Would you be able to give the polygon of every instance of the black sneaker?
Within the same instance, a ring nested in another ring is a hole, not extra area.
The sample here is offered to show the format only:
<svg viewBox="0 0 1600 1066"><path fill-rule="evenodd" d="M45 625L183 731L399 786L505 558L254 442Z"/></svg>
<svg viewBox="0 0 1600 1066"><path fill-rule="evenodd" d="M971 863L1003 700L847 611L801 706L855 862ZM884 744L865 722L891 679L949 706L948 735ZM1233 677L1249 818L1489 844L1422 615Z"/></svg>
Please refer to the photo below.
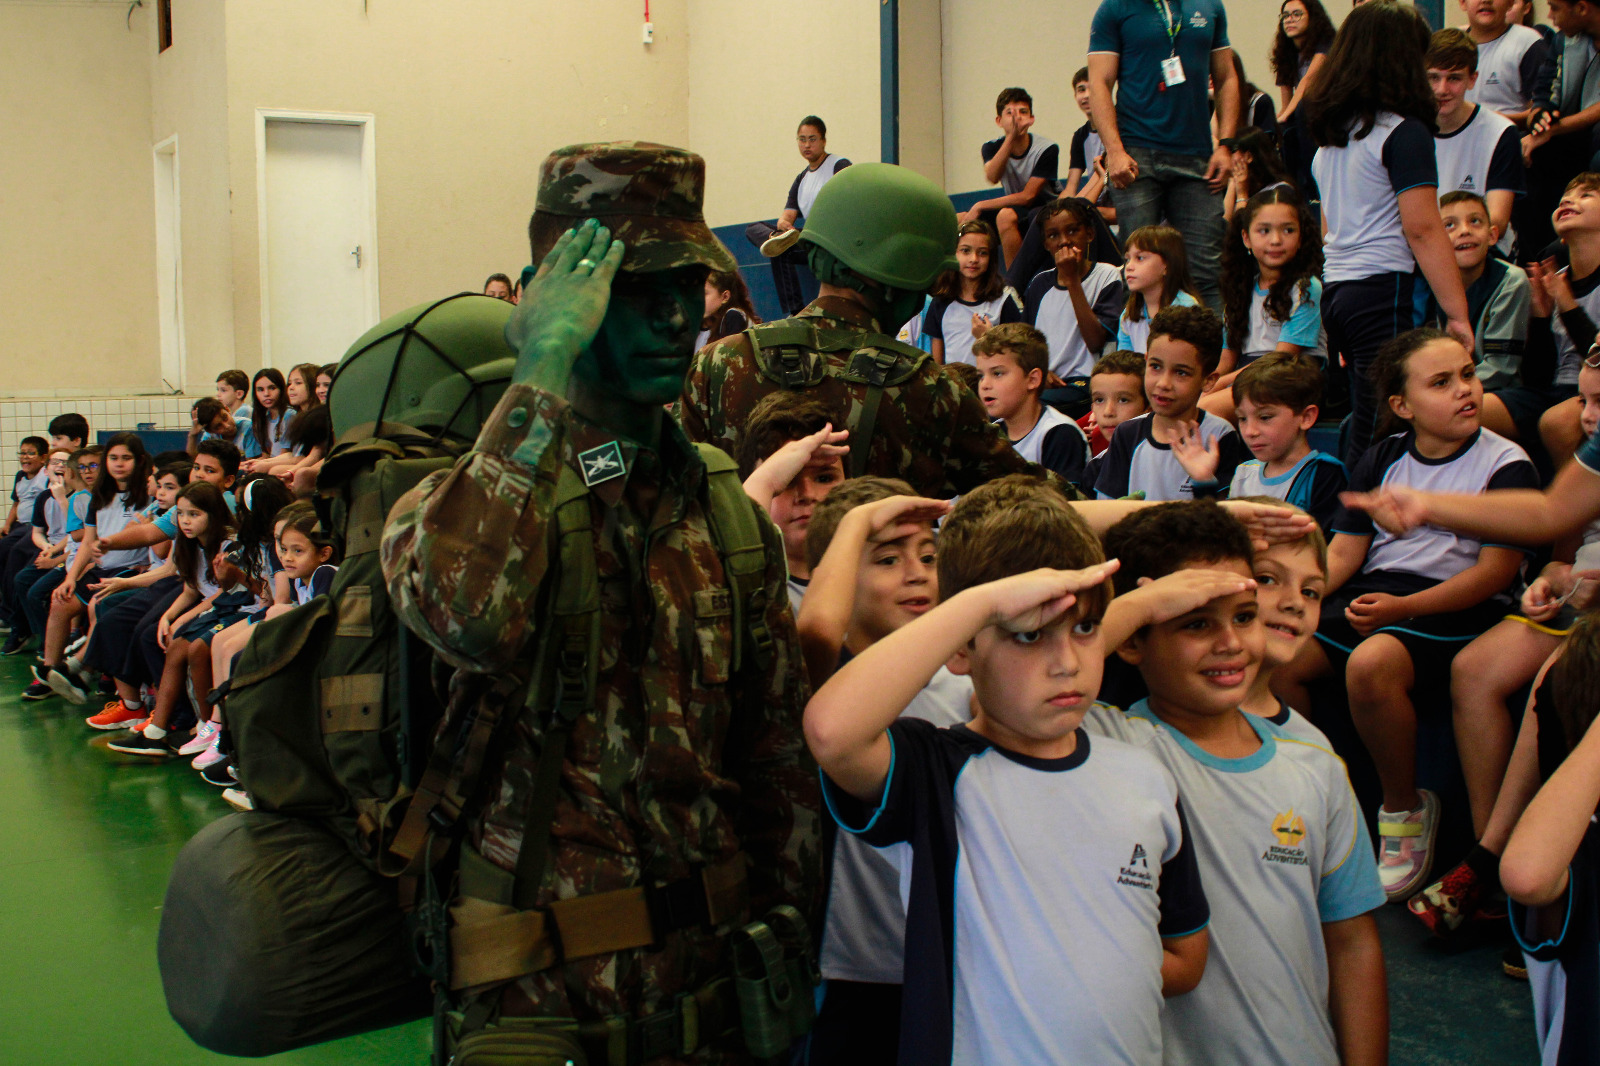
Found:
<svg viewBox="0 0 1600 1066"><path fill-rule="evenodd" d="M237 777L233 772L231 759L224 759L209 766L200 772L200 776L207 783L222 788L230 788L237 785Z"/></svg>
<svg viewBox="0 0 1600 1066"><path fill-rule="evenodd" d="M0 648L0 655L13 656L25 653L32 641L31 635L13 630Z"/></svg>
<svg viewBox="0 0 1600 1066"><path fill-rule="evenodd" d="M34 680L21 695L20 699L26 701L37 701L46 699L56 695L50 686L42 681Z"/></svg>
<svg viewBox="0 0 1600 1066"><path fill-rule="evenodd" d="M108 675L101 675L97 687L97 694L108 698L116 696L117 692L114 680Z"/></svg>
<svg viewBox="0 0 1600 1066"><path fill-rule="evenodd" d="M87 693L82 679L69 674L64 668L50 669L45 679L47 684L54 692L75 705L84 705L87 701Z"/></svg>
<svg viewBox="0 0 1600 1066"><path fill-rule="evenodd" d="M177 756L178 752L173 735L169 733L158 739L149 737L142 733L129 732L119 735L107 745L111 750L123 753L158 758L171 758Z"/></svg>

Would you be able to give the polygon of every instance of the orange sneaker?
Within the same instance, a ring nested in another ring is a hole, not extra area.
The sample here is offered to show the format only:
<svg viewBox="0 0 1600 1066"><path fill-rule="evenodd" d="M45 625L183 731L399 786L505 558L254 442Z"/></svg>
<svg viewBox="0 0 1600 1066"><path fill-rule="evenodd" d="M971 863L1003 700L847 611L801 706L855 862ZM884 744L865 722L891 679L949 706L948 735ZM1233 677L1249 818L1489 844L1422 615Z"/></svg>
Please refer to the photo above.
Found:
<svg viewBox="0 0 1600 1066"><path fill-rule="evenodd" d="M85 720L87 725L94 729L104 731L124 729L131 723L144 717L145 713L143 708L135 709L128 709L119 698L106 704L101 712Z"/></svg>

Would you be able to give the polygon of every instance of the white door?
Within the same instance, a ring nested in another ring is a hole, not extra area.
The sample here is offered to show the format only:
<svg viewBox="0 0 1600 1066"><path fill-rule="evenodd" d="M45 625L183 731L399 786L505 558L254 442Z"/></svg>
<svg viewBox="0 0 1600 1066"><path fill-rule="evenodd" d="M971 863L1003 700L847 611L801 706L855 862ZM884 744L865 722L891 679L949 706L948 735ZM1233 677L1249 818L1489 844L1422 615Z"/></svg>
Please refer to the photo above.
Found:
<svg viewBox="0 0 1600 1066"><path fill-rule="evenodd" d="M363 124L266 118L264 131L262 187L263 341L265 364L285 369L297 363L333 363L376 319L376 264L369 185L363 158L364 147L371 142Z"/></svg>
<svg viewBox="0 0 1600 1066"><path fill-rule="evenodd" d="M161 368L161 377L170 390L181 391L186 387L185 346L182 304L181 230L177 141L174 136L153 148L155 171L157 283Z"/></svg>

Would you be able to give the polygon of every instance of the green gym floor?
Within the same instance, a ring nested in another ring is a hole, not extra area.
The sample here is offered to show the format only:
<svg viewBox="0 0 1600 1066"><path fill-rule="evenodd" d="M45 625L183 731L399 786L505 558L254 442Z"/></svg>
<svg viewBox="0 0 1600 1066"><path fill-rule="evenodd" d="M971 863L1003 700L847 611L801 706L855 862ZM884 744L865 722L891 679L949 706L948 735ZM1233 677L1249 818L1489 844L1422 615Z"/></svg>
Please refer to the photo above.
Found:
<svg viewBox="0 0 1600 1066"><path fill-rule="evenodd" d="M89 712L55 699L26 704L17 699L27 680L26 656L0 659L0 1064L38 1066L184 1066L234 1061L194 1046L166 1013L154 948L168 872L181 845L205 823L230 811L218 792L180 761L158 764L108 751L106 735L86 729L81 720ZM1502 976L1498 943L1446 955L1399 907L1380 913L1388 959L1393 1026L1392 1061L1397 1066L1516 1066L1537 1063L1527 985ZM426 1066L429 1040L425 1021L257 1061L284 1066Z"/></svg>

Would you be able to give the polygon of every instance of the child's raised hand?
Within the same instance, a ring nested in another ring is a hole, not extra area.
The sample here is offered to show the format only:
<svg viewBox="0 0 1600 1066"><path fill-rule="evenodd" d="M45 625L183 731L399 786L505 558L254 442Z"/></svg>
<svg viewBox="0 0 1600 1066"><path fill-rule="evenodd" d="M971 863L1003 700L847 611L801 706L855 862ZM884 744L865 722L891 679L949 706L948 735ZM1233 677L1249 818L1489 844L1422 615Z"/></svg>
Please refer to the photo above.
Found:
<svg viewBox="0 0 1600 1066"><path fill-rule="evenodd" d="M1081 282L1082 265L1084 261L1084 250L1077 245L1069 242L1065 242L1055 250L1053 255L1054 263L1058 269L1066 268L1069 285L1077 285Z"/></svg>
<svg viewBox="0 0 1600 1066"><path fill-rule="evenodd" d="M1043 628L1060 616L1076 602L1076 593L1097 586L1110 578L1120 565L1119 560L1109 560L1088 568L1077 570L1040 569L998 580L981 587L989 598L991 623L1012 633L1025 633Z"/></svg>
<svg viewBox="0 0 1600 1066"><path fill-rule="evenodd" d="M1526 265L1530 283L1530 295L1533 317L1550 318L1554 309L1554 302L1543 281L1546 270L1544 264L1539 262L1531 262Z"/></svg>
<svg viewBox="0 0 1600 1066"><path fill-rule="evenodd" d="M1139 588L1129 595L1128 599L1137 599L1141 609L1142 625L1158 624L1176 619L1217 599L1247 591L1256 587L1255 580L1230 571L1198 569L1182 569L1153 580L1147 577L1139 579Z"/></svg>
<svg viewBox="0 0 1600 1066"><path fill-rule="evenodd" d="M1225 500L1220 503L1231 515L1245 525L1256 551L1265 550L1275 544L1299 540L1316 527L1315 519L1305 513L1286 506L1276 506L1240 500Z"/></svg>
<svg viewBox="0 0 1600 1066"><path fill-rule="evenodd" d="M755 469L745 483L746 492L765 507L772 498L786 489L808 464L817 459L837 457L842 458L848 454L848 430L836 430L830 423L815 433L789 442L774 452Z"/></svg>
<svg viewBox="0 0 1600 1066"><path fill-rule="evenodd" d="M1426 522L1426 509L1421 495L1409 487L1390 485L1371 492L1342 492L1339 499L1345 507L1367 513L1378 526L1395 535L1402 536Z"/></svg>
<svg viewBox="0 0 1600 1066"><path fill-rule="evenodd" d="M1383 593L1369 593L1358 597L1350 603L1345 612L1346 619L1359 635L1366 637L1382 627L1404 620L1410 616L1404 605L1402 598Z"/></svg>
<svg viewBox="0 0 1600 1066"><path fill-rule="evenodd" d="M1562 271L1553 257L1542 261L1539 276L1540 285L1548 295L1556 311L1567 311L1577 306L1570 284L1568 274Z"/></svg>
<svg viewBox="0 0 1600 1066"><path fill-rule="evenodd" d="M1220 444L1215 438L1208 442L1203 439L1197 423L1189 423L1180 431L1171 443L1172 453L1194 483L1214 482L1220 461Z"/></svg>
<svg viewBox="0 0 1600 1066"><path fill-rule="evenodd" d="M973 313L971 328L974 339L981 339L987 332L991 326L991 322L988 315L979 313Z"/></svg>
<svg viewBox="0 0 1600 1066"><path fill-rule="evenodd" d="M946 501L920 497L897 495L862 505L853 511L859 511L867 524L867 544L888 543L916 533L920 528L948 515L952 505Z"/></svg>

